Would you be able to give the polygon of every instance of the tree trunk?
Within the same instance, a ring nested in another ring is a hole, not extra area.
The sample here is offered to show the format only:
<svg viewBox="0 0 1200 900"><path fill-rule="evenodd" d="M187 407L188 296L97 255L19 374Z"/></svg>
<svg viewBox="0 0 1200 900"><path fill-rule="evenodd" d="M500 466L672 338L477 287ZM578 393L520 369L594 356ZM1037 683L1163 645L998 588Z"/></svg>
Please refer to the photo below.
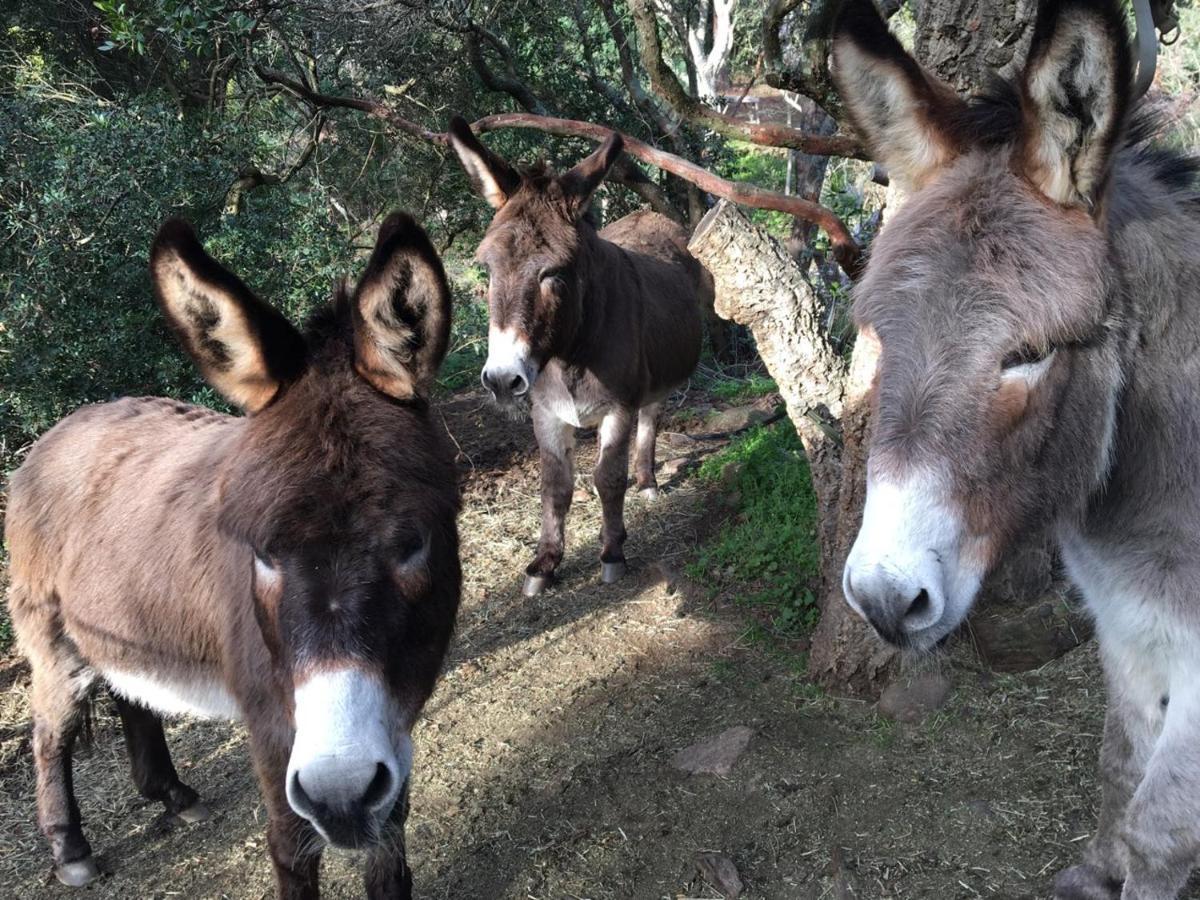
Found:
<svg viewBox="0 0 1200 900"><path fill-rule="evenodd" d="M927 67L954 86L961 93L967 94L985 87L991 73L1004 71L1014 63L1023 62L1032 34L1032 26L1037 6L1035 0L914 0L916 26L913 53Z"/></svg>
<svg viewBox="0 0 1200 900"><path fill-rule="evenodd" d="M824 682L862 695L878 691L897 656L852 613L842 597L840 573L859 526L865 483L867 397L877 358L877 344L861 337L849 365L830 347L821 324L820 303L804 273L787 249L727 201L721 201L699 224L688 248L713 273L717 314L750 328L766 367L779 386L791 420L808 455L820 520L822 620L813 644L810 670Z"/></svg>

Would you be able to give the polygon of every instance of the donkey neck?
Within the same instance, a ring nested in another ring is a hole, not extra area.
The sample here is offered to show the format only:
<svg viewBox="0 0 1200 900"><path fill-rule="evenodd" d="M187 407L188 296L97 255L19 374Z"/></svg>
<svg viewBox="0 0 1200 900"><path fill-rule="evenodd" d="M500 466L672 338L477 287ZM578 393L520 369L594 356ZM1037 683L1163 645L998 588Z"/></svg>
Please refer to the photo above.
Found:
<svg viewBox="0 0 1200 900"><path fill-rule="evenodd" d="M1187 185L1170 182L1169 161L1131 148L1122 154L1115 172L1109 212L1109 236L1120 283L1113 301L1112 326L1120 355L1121 379L1114 410L1111 466L1091 504L1088 529L1116 540L1124 533L1131 541L1160 531L1167 520L1174 527L1194 529L1200 510L1200 485L1194 475L1200 415L1200 313L1200 204Z"/></svg>
<svg viewBox="0 0 1200 900"><path fill-rule="evenodd" d="M629 263L624 249L600 236L593 228L585 227L580 230L581 240L580 257L584 265L580 280L580 299L582 310L579 328L569 354L569 363L582 363L598 353L612 354L615 345L626 339L620 329L626 326L616 320L614 299L628 278Z"/></svg>

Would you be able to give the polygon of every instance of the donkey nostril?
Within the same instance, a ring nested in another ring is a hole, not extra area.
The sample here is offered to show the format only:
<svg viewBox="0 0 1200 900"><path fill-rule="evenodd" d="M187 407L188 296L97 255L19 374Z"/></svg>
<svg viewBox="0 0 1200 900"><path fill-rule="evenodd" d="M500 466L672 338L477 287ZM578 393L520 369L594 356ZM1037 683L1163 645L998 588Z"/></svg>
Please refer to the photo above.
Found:
<svg viewBox="0 0 1200 900"><path fill-rule="evenodd" d="M383 762L379 762L376 767L376 771L361 800L362 804L368 808L373 808L379 805L391 793L393 785L393 776L391 771Z"/></svg>
<svg viewBox="0 0 1200 900"><path fill-rule="evenodd" d="M908 609L904 615L904 619L916 619L921 617L929 611L931 604L931 600L927 591L922 589L912 601Z"/></svg>
<svg viewBox="0 0 1200 900"><path fill-rule="evenodd" d="M315 809L314 803L302 786L298 770L291 774L288 794L291 804L298 812L311 814Z"/></svg>
<svg viewBox="0 0 1200 900"><path fill-rule="evenodd" d="M519 396L525 393L527 389L527 382L524 376L520 374L514 374L511 378L508 385L509 390L515 395Z"/></svg>

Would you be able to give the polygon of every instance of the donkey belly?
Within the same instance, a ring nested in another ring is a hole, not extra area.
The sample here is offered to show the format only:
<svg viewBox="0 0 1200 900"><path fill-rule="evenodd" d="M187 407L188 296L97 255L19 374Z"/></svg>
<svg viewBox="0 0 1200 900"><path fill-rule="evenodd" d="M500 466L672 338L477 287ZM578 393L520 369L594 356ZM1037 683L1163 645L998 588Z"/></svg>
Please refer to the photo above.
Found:
<svg viewBox="0 0 1200 900"><path fill-rule="evenodd" d="M99 673L112 690L126 699L166 716L187 715L208 718L236 720L241 718L241 709L216 673L198 673L190 677L180 678L133 670L105 669Z"/></svg>

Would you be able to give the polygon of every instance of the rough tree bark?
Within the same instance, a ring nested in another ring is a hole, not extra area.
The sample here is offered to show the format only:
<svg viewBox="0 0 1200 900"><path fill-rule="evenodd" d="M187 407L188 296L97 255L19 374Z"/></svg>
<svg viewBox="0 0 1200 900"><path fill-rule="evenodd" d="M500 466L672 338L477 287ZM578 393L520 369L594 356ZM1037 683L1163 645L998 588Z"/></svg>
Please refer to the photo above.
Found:
<svg viewBox="0 0 1200 900"><path fill-rule="evenodd" d="M822 619L812 645L810 673L841 690L859 694L877 693L891 669L896 652L882 643L851 613L842 596L840 574L860 523L865 486L865 444L867 429L867 397L878 354L876 342L861 334L848 365L830 346L821 321L821 304L803 270L784 246L751 221L735 206L723 200L700 222L688 248L714 274L717 313L751 329L765 365L777 384L809 459L820 522Z"/></svg>
<svg viewBox="0 0 1200 900"><path fill-rule="evenodd" d="M962 93L971 93L984 87L993 72L1003 73L1014 63L1023 62L1032 34L1032 26L1037 6L1035 0L914 0L916 27L913 50L919 60Z"/></svg>

